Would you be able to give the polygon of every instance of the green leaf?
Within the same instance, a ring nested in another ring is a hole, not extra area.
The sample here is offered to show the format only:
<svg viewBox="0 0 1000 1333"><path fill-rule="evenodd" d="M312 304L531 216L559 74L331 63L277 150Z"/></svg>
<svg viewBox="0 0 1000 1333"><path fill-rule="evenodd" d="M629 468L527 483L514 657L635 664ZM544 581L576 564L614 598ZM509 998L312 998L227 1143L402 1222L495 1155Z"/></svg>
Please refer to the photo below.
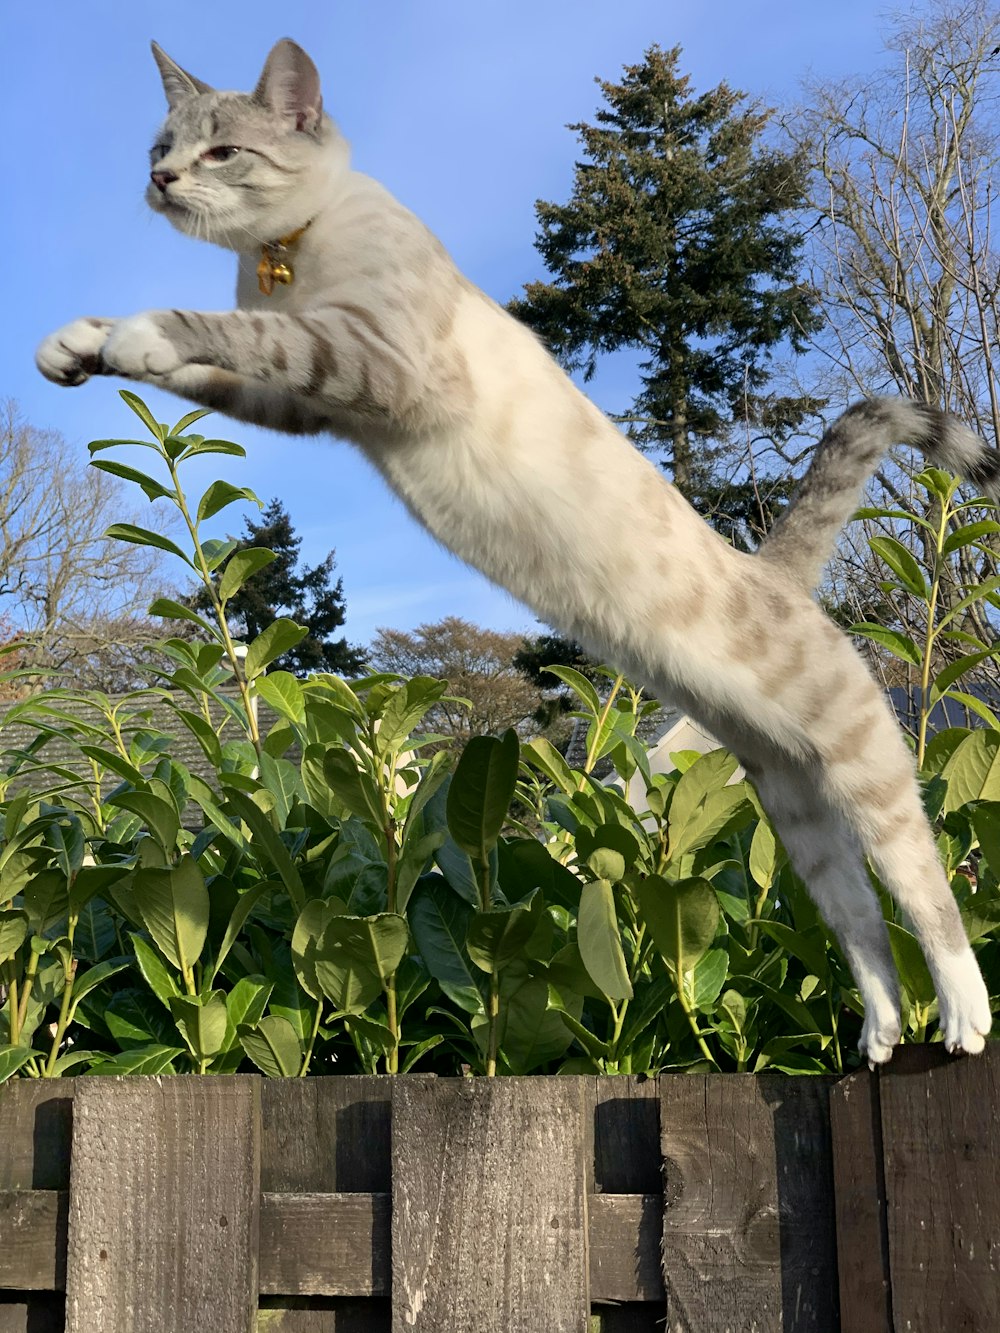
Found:
<svg viewBox="0 0 1000 1333"><path fill-rule="evenodd" d="M167 968L162 958L150 944L139 935L130 934L139 969L150 989L163 1006L169 1011L171 999L181 994L176 978Z"/></svg>
<svg viewBox="0 0 1000 1333"><path fill-rule="evenodd" d="M132 524L114 524L103 533L106 538L111 538L138 545L160 549L176 556L190 567L194 567L190 558L173 542L161 534Z"/></svg>
<svg viewBox="0 0 1000 1333"><path fill-rule="evenodd" d="M302 1054L298 1038L290 1022L282 1017L270 1015L260 1020L256 1027L241 1025L238 1029L239 1041L247 1055L262 1073L269 1077L295 1077L299 1072L302 1062Z"/></svg>
<svg viewBox="0 0 1000 1333"><path fill-rule="evenodd" d="M126 404L147 427L155 438L162 442L165 436L165 430L155 419L141 398L132 391L120 389L118 394Z"/></svg>
<svg viewBox="0 0 1000 1333"><path fill-rule="evenodd" d="M180 819L174 806L149 791L122 792L107 799L109 804L138 815L164 851L170 852L174 850L180 830Z"/></svg>
<svg viewBox="0 0 1000 1333"><path fill-rule="evenodd" d="M619 1001L632 998L633 992L623 951L612 886L607 880L600 879L582 886L577 931L580 955L591 979L610 1000Z"/></svg>
<svg viewBox="0 0 1000 1333"><path fill-rule="evenodd" d="M745 806L748 819L752 812L747 800L746 783L727 784L738 766L738 761L725 750L717 750L701 756L677 781L669 811L670 855L674 859L707 844L717 837L738 812Z"/></svg>
<svg viewBox="0 0 1000 1333"><path fill-rule="evenodd" d="M244 487L237 487L223 480L215 480L208 488L200 499L197 510L197 521L201 522L210 518L227 506L239 500L249 501L257 505L259 509L263 508L261 501L251 489Z"/></svg>
<svg viewBox="0 0 1000 1333"><path fill-rule="evenodd" d="M261 547L248 547L243 551L237 551L225 568L219 586L219 595L223 601L228 601L230 597L234 596L253 575L277 558L274 552Z"/></svg>
<svg viewBox="0 0 1000 1333"><path fill-rule="evenodd" d="M482 1007L482 1001L465 952L465 943L473 914L468 904L460 897L436 874L419 881L408 906L408 919L416 948L431 976L448 989L448 994L468 1012L477 1013Z"/></svg>
<svg viewBox="0 0 1000 1333"><path fill-rule="evenodd" d="M918 942L911 933L895 923L887 922L893 955L900 977L912 1001L923 1006L931 1005L935 998L935 987Z"/></svg>
<svg viewBox="0 0 1000 1333"><path fill-rule="evenodd" d="M12 958L27 937L29 929L29 920L27 911L17 909L0 911L0 961Z"/></svg>
<svg viewBox="0 0 1000 1333"><path fill-rule="evenodd" d="M762 817L757 824L751 844L748 863L751 876L756 884L763 889L770 888L785 861L783 850L768 819Z"/></svg>
<svg viewBox="0 0 1000 1333"><path fill-rule="evenodd" d="M526 977L508 993L502 994L503 1021L502 1052L513 1074L524 1075L561 1057L572 1043L574 1035L563 1020L562 1012L548 1007L548 987L543 977ZM576 1007L575 1017L579 1018L582 1012L582 998Z"/></svg>
<svg viewBox="0 0 1000 1333"><path fill-rule="evenodd" d="M702 956L694 967L692 989L694 1006L699 1011L709 1013L714 1011L721 991L729 972L729 958L726 949L715 947Z"/></svg>
<svg viewBox="0 0 1000 1333"><path fill-rule="evenodd" d="M979 541L985 536L1000 533L1000 523L994 520L988 519L961 526L949 535L942 546L942 554L948 555L965 546Z"/></svg>
<svg viewBox="0 0 1000 1333"><path fill-rule="evenodd" d="M77 1005L84 997L103 984L108 978L121 972L131 966L133 961L131 957L120 957L107 960L96 965L79 974L75 980L72 994L71 1021Z"/></svg>
<svg viewBox="0 0 1000 1333"><path fill-rule="evenodd" d="M312 999L319 1000L323 993L315 972L315 962L321 939L328 923L336 913L344 913L343 903L334 898L325 900L315 899L308 901L299 914L291 937L291 953L296 976L301 987Z"/></svg>
<svg viewBox="0 0 1000 1333"><path fill-rule="evenodd" d="M207 984L211 985L251 913L263 897L272 891L274 886L269 881L262 881L241 894L232 912L216 956L213 970L207 980Z"/></svg>
<svg viewBox="0 0 1000 1333"><path fill-rule="evenodd" d="M8 1044L0 1047L0 1084L2 1084L13 1076L32 1056L40 1054L29 1046Z"/></svg>
<svg viewBox="0 0 1000 1333"><path fill-rule="evenodd" d="M1000 642L984 650L963 656L943 669L934 677L931 690L931 704L935 704L950 686L968 671L981 662L1000 654Z"/></svg>
<svg viewBox="0 0 1000 1333"><path fill-rule="evenodd" d="M870 547L889 567L897 577L904 588L922 600L927 601L929 596L926 580L914 557L901 542L894 538L886 536L876 536L869 539Z"/></svg>
<svg viewBox="0 0 1000 1333"><path fill-rule="evenodd" d="M830 967L828 958L826 937L821 927L816 927L806 930L794 930L783 923L771 920L758 920L750 922L805 966L807 973L825 980L829 977Z"/></svg>
<svg viewBox="0 0 1000 1333"><path fill-rule="evenodd" d="M176 499L176 492L137 469L113 460L92 460L89 465L93 468L110 474L135 484L141 488L151 502L160 498Z"/></svg>
<svg viewBox="0 0 1000 1333"><path fill-rule="evenodd" d="M192 425L197 421L212 413L213 409L207 408L202 408L193 410L182 417L174 426L170 432L171 436L180 436Z"/></svg>
<svg viewBox="0 0 1000 1333"><path fill-rule="evenodd" d="M395 749L408 739L431 708L448 691L448 682L425 676L416 676L394 689L390 695L380 720L377 741L380 752Z"/></svg>
<svg viewBox="0 0 1000 1333"><path fill-rule="evenodd" d="M371 917L334 916L327 926L315 954L314 967L317 980L324 994L343 1013L362 1013L382 991L384 982L397 968L406 952L408 930L405 918L386 913Z"/></svg>
<svg viewBox="0 0 1000 1333"><path fill-rule="evenodd" d="M209 1059L221 1050L226 1033L228 1018L225 995L220 989L205 995L176 997L170 1001L170 1009L178 1029L195 1058L199 1061Z"/></svg>
<svg viewBox="0 0 1000 1333"><path fill-rule="evenodd" d="M536 892L528 903L510 908L476 912L470 924L467 940L467 951L472 962L484 972L501 971L518 957L535 930L543 907L541 894Z"/></svg>
<svg viewBox="0 0 1000 1333"><path fill-rule="evenodd" d="M461 849L481 863L487 861L491 850L495 846L514 795L519 765L519 741L513 729L509 729L502 739L491 737L474 737L467 743L450 784L447 800L447 820L452 839Z"/></svg>
<svg viewBox="0 0 1000 1333"><path fill-rule="evenodd" d="M604 709L597 691L593 684L576 669L566 666L550 666L543 669L546 673L555 676L569 686L578 696L593 718L597 718Z"/></svg>
<svg viewBox="0 0 1000 1333"><path fill-rule="evenodd" d="M204 454L216 454L246 458L246 450L238 444L220 439L206 439L194 444L189 444L182 455L185 459Z"/></svg>
<svg viewBox="0 0 1000 1333"><path fill-rule="evenodd" d="M46 870L35 876L23 888L23 902L31 929L39 935L67 915L69 906L68 882L65 874L57 870ZM2 945L0 945L0 957L2 957Z"/></svg>
<svg viewBox="0 0 1000 1333"><path fill-rule="evenodd" d="M677 975L692 970L711 945L717 932L720 916L719 902L709 881L697 878L671 882L658 875L650 875L636 885L642 916L657 948L667 964Z"/></svg>
<svg viewBox="0 0 1000 1333"><path fill-rule="evenodd" d="M1000 801L1000 732L976 728L954 750L941 771L948 785L943 807L945 813L958 809L970 801Z"/></svg>
<svg viewBox="0 0 1000 1333"><path fill-rule="evenodd" d="M203 617L189 608L169 598L159 597L148 607L148 614L165 619L184 620L191 622L211 635L218 635L218 630Z"/></svg>
<svg viewBox="0 0 1000 1333"><path fill-rule="evenodd" d="M305 894L300 874L289 852L264 812L246 793L227 787L226 792L227 805L250 827L253 846L259 857L262 852L280 877L295 907L299 910L304 906Z"/></svg>
<svg viewBox="0 0 1000 1333"><path fill-rule="evenodd" d="M349 751L340 747L327 749L323 757L323 772L334 793L355 816L372 822L377 828L381 828L383 817L380 804L378 788L369 773L360 769L354 755Z"/></svg>
<svg viewBox="0 0 1000 1333"><path fill-rule="evenodd" d="M101 1061L92 1066L88 1072L92 1075L156 1075L175 1072L173 1068L173 1062L176 1058L185 1054L183 1048L152 1044L126 1051L110 1060Z"/></svg>
<svg viewBox="0 0 1000 1333"><path fill-rule="evenodd" d="M849 626L849 632L867 638L885 648L899 659L915 666L920 666L922 661L921 652L913 640L901 632L868 622L860 622Z"/></svg>
<svg viewBox="0 0 1000 1333"><path fill-rule="evenodd" d="M309 634L308 629L298 625L289 618L279 617L263 630L250 645L244 664L244 673L248 680L254 679L262 673L268 665L288 651Z"/></svg>
<svg viewBox="0 0 1000 1333"><path fill-rule="evenodd" d="M303 723L305 719L305 696L300 682L288 671L276 671L259 678L256 683L256 689L261 698L275 711L295 723Z"/></svg>
<svg viewBox="0 0 1000 1333"><path fill-rule="evenodd" d="M975 696L951 688L947 693L947 697L956 701L983 719L987 725L995 730L1000 731L1000 718L988 706Z"/></svg>
<svg viewBox="0 0 1000 1333"><path fill-rule="evenodd" d="M145 868L136 871L132 881L133 898L146 926L158 947L171 964L182 971L191 968L200 956L206 937L209 920L209 898L201 871L192 856L186 854L176 866L167 869Z"/></svg>
<svg viewBox="0 0 1000 1333"><path fill-rule="evenodd" d="M537 768L557 787L567 795L572 795L577 789L577 778L561 753L545 737L535 737L522 744L522 755L526 762Z"/></svg>

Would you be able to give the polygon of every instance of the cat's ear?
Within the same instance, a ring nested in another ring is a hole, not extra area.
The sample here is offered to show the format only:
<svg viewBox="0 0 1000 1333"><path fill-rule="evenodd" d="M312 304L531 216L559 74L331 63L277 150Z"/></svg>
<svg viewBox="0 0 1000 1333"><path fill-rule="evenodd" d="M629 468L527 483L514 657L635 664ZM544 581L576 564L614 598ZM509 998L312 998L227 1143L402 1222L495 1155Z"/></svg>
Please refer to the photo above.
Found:
<svg viewBox="0 0 1000 1333"><path fill-rule="evenodd" d="M295 130L315 131L322 117L322 101L319 75L313 62L303 49L287 37L278 42L269 54L253 97L295 123Z"/></svg>
<svg viewBox="0 0 1000 1333"><path fill-rule="evenodd" d="M212 87L189 74L178 65L160 48L156 42L151 41L151 50L160 72L168 104L171 110L182 101L190 96L215 91Z"/></svg>

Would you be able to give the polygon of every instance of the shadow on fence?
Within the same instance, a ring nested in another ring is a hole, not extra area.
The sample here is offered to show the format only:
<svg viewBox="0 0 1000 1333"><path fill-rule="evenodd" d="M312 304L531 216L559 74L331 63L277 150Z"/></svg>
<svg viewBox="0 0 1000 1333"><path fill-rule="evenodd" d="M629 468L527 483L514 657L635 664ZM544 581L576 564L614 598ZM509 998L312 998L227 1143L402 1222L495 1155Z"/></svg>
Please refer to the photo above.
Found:
<svg viewBox="0 0 1000 1333"><path fill-rule="evenodd" d="M903 1048L886 1073L834 1079L744 1075L470 1080L354 1077L267 1081L254 1077L15 1081L0 1088L0 1333L402 1333L744 1333L933 1333L997 1329L1000 1304L1000 1045L978 1060L949 1060L939 1047Z"/></svg>

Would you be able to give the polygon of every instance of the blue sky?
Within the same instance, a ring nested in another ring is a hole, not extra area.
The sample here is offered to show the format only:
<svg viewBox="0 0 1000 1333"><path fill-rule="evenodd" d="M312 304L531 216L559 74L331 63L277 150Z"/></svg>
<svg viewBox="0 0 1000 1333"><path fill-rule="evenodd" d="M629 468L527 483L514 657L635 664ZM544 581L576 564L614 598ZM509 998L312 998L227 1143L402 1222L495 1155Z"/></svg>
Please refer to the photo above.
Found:
<svg viewBox="0 0 1000 1333"><path fill-rule="evenodd" d="M294 0L277 7L257 0L89 0L10 5L3 18L4 76L0 84L4 317L0 331L0 397L13 396L34 425L58 429L82 454L90 438L130 433L129 415L108 380L67 391L48 384L33 369L33 348L47 332L80 315L124 315L164 306L219 310L232 306L234 257L176 234L143 205L148 143L164 112L162 89L147 45L153 36L184 67L219 88L252 88L270 45L281 36L292 36L312 54L323 77L325 106L352 143L356 167L381 179L438 234L469 277L502 302L544 271L533 245L535 199L566 199L576 146L566 123L591 118L599 102L594 76L613 78L653 43L684 47L682 63L699 91L725 81L779 105L795 100L803 76L841 77L879 68L886 19L868 0L816 6L805 0L659 0L504 0L370 0L352 5ZM195 476L192 487L220 473L268 498L281 497L313 561L335 546L348 606L347 636L364 644L379 625L407 628L454 613L496 629L534 630L532 614L457 562L424 534L355 452L343 443L281 437L219 420L213 429L248 446L247 463L219 459ZM599 376L593 394L608 410L622 407L631 395L623 365ZM185 408L149 391L159 417L175 419ZM236 508L224 515L228 531L243 527Z"/></svg>

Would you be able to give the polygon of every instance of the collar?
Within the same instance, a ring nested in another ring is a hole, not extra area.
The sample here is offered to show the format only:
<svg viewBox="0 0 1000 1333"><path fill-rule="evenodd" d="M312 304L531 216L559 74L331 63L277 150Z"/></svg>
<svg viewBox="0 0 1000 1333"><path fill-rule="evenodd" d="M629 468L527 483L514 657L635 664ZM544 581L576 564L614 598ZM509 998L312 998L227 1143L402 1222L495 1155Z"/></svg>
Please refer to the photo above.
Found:
<svg viewBox="0 0 1000 1333"><path fill-rule="evenodd" d="M287 250L298 242L311 225L312 218L300 228L271 242L265 242L261 249L261 258L257 267L258 286L261 294L268 296L272 294L275 284L290 285L294 280L294 270L287 260Z"/></svg>

